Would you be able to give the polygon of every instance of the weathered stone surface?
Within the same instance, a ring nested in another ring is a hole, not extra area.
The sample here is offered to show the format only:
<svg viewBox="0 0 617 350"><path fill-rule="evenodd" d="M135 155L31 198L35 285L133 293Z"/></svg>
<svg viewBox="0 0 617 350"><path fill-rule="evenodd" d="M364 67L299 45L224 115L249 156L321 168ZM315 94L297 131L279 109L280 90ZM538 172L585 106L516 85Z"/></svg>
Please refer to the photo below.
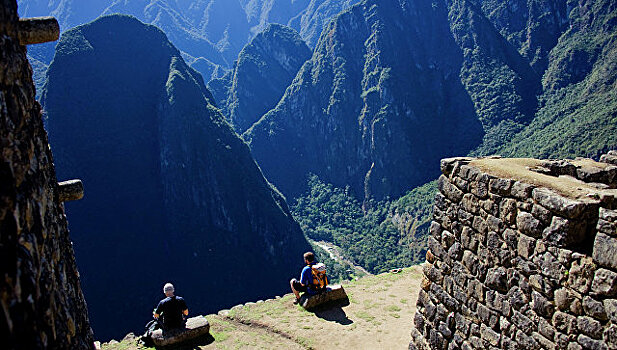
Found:
<svg viewBox="0 0 617 350"><path fill-rule="evenodd" d="M450 182L446 177L442 175L438 181L438 186L441 193L452 202L456 203L460 202L463 196L463 192Z"/></svg>
<svg viewBox="0 0 617 350"><path fill-rule="evenodd" d="M515 340L518 344L518 346L524 348L524 349L537 350L541 349L540 346L532 337L527 335L521 331L516 332L516 336Z"/></svg>
<svg viewBox="0 0 617 350"><path fill-rule="evenodd" d="M606 313L605 308L602 302L596 300L589 296L585 296L582 301L582 305L584 310L586 314L594 318L603 321L607 321L608 317Z"/></svg>
<svg viewBox="0 0 617 350"><path fill-rule="evenodd" d="M517 215L516 223L519 230L524 234L533 237L537 238L541 237L543 228L541 222L537 219L531 214L523 211L519 211Z"/></svg>
<svg viewBox="0 0 617 350"><path fill-rule="evenodd" d="M589 209L590 205L583 202L570 199L561 196L545 188L535 188L532 193L533 198L542 206L561 216L568 218L577 218L588 209Z"/></svg>
<svg viewBox="0 0 617 350"><path fill-rule="evenodd" d="M598 269L595 273L591 289L595 293L600 295L609 296L617 296L617 273L609 270L603 269Z"/></svg>
<svg viewBox="0 0 617 350"><path fill-rule="evenodd" d="M617 270L617 237L611 237L603 233L598 232L596 236L593 248L593 258L595 262L602 266L610 268Z"/></svg>
<svg viewBox="0 0 617 350"><path fill-rule="evenodd" d="M65 181L58 183L58 194L60 202L72 201L82 199L84 195L84 189L82 181L77 179L75 180L71 180Z"/></svg>
<svg viewBox="0 0 617 350"><path fill-rule="evenodd" d="M566 288L562 288L555 291L554 296L555 303L558 309L562 311L564 311L568 310L573 299L572 297Z"/></svg>
<svg viewBox="0 0 617 350"><path fill-rule="evenodd" d="M581 334L577 337L577 342L586 349L595 350L608 350L608 346L602 341L593 339L585 335Z"/></svg>
<svg viewBox="0 0 617 350"><path fill-rule="evenodd" d="M327 291L319 294L310 296L306 294L303 294L300 301L300 305L306 309L311 310L320 305L330 302L339 301L344 301L349 299L342 285L330 285L327 287Z"/></svg>
<svg viewBox="0 0 617 350"><path fill-rule="evenodd" d="M508 291L508 285L507 272L505 268L501 267L493 268L488 270L485 284L490 288L505 293Z"/></svg>
<svg viewBox="0 0 617 350"><path fill-rule="evenodd" d="M431 349L599 349L616 350L617 322L617 260L615 255L617 238L617 214L609 204L591 199L573 200L559 195L546 188L541 188L508 179L499 179L480 173L470 176L473 166L454 168L449 180L442 185L442 196L447 205L435 205L442 212L431 229L433 239L429 239L429 247L435 247L443 256L432 265L424 267L426 279L434 281L421 292L418 301L418 312L426 322L415 322L422 327L423 339L414 342L415 346L425 341ZM593 250L588 249L590 235L596 236ZM544 170L557 174L564 169L548 169ZM480 187L488 191L478 196Z"/></svg>
<svg viewBox="0 0 617 350"><path fill-rule="evenodd" d="M533 290L532 295L532 309L539 315L549 318L551 317L554 311L554 305L545 297L539 293Z"/></svg>
<svg viewBox="0 0 617 350"><path fill-rule="evenodd" d="M482 324L480 328L480 330L481 338L488 342L490 345L495 346L495 347L499 345L500 341L500 334L488 327L484 324Z"/></svg>
<svg viewBox="0 0 617 350"><path fill-rule="evenodd" d="M532 185L517 181L512 185L511 190L511 192L510 190L512 196L520 200L525 200L531 197L532 195L532 191L535 187Z"/></svg>
<svg viewBox="0 0 617 350"><path fill-rule="evenodd" d="M36 33L27 28L31 25L38 26L32 22L19 22L17 11L17 2L13 0L0 0L0 277L0 346L4 349L93 349L94 342L68 228L63 204L58 201L58 186L53 159L43 122L40 105L35 99L35 90L32 79L32 70L27 59L25 44L32 43L36 36L51 34L46 30ZM56 20L47 20L43 27L52 22L57 25Z"/></svg>
<svg viewBox="0 0 617 350"><path fill-rule="evenodd" d="M186 320L186 324L184 329L174 330L164 332L160 329L153 332L152 335L152 340L156 346L166 346L176 344L180 344L187 341L204 335L209 333L210 325L204 316L196 316Z"/></svg>
<svg viewBox="0 0 617 350"><path fill-rule="evenodd" d="M577 260L573 262L568 274L568 284L571 288L580 293L584 294L588 292L591 286L594 276L595 269L595 265L590 257L584 257L583 259Z"/></svg>
<svg viewBox="0 0 617 350"><path fill-rule="evenodd" d="M586 237L586 222L582 221L578 221L568 220L558 216L554 216L552 219L551 224L543 231L542 236L545 240L554 244L560 247L565 247L582 242Z"/></svg>
<svg viewBox="0 0 617 350"><path fill-rule="evenodd" d="M513 181L514 180L508 179L502 179L496 178L498 179L491 179L489 182L489 191L498 195L505 196L507 196L506 197L510 195L510 191Z"/></svg>
<svg viewBox="0 0 617 350"><path fill-rule="evenodd" d="M590 317L586 316L579 316L577 319L577 327L578 331L595 339L601 339L603 330L602 324L598 321Z"/></svg>
<svg viewBox="0 0 617 350"><path fill-rule="evenodd" d="M605 299L603 302L604 309L608 317L613 323L617 324L617 299Z"/></svg>
<svg viewBox="0 0 617 350"><path fill-rule="evenodd" d="M606 329L603 334L603 339L609 348L610 350L614 350L617 349L617 325L613 324L606 328Z"/></svg>
<svg viewBox="0 0 617 350"><path fill-rule="evenodd" d="M563 312L558 311L553 314L552 321L553 325L556 329L560 331L569 334L574 334L577 330L577 319L576 317Z"/></svg>
<svg viewBox="0 0 617 350"><path fill-rule="evenodd" d="M514 325L525 333L527 334L531 334L534 329L534 324L528 317L517 311L514 311L511 320Z"/></svg>

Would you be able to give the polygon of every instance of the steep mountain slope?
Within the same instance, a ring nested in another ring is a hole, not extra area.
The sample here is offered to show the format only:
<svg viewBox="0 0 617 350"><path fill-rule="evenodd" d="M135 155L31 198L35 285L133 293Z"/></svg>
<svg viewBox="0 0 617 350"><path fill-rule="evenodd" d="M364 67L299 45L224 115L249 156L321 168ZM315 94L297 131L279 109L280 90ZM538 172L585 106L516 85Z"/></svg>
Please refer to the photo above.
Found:
<svg viewBox="0 0 617 350"><path fill-rule="evenodd" d="M315 44L323 26L329 22L330 18L359 0L334 1L328 0L207 0L118 0L84 1L63 0L53 1L31 0L18 0L21 17L49 15L57 17L63 31L92 20L103 14L121 13L133 15L142 21L158 26L166 33L173 44L183 52L188 63L202 74L206 80L211 80L213 67L204 64L204 60L229 69L243 47L257 34L266 28L269 23L276 23L293 26L311 46ZM48 66L53 55L53 45L48 45L37 49L39 54L33 56ZM46 56L49 60L41 59Z"/></svg>
<svg viewBox="0 0 617 350"><path fill-rule="evenodd" d="M215 107L200 75L185 64L178 51L156 27L143 24L133 17L115 15L101 18L65 33L59 42L42 98L48 119L49 132L59 177L78 176L85 182L86 196L82 202L67 205L67 210L73 218L71 225L86 297L89 302L93 327L98 338L106 339L127 330L140 330L161 295L161 286L168 281L175 283L180 294L186 297L189 307L204 312L213 311L247 299L262 298L286 290L288 278L296 272L288 262L300 259L302 252L309 248L297 223L293 220L283 197L265 180L243 141L239 139ZM260 263L267 264L267 268L258 268Z"/></svg>
<svg viewBox="0 0 617 350"><path fill-rule="evenodd" d="M550 53L548 68L543 78L544 94L540 97L541 105L536 117L530 125L510 142L501 148L500 153L511 156L560 157L590 156L596 157L607 150L617 148L617 96L615 92L617 85L617 5L609 0L582 1L572 10L568 29L560 38L558 43Z"/></svg>
<svg viewBox="0 0 617 350"><path fill-rule="evenodd" d="M272 24L259 34L241 51L233 70L219 81L213 81L208 84L208 88L213 91L217 104L228 118L237 132L242 133L251 126L264 114L274 107L282 96L286 88L291 82L302 65L311 55L311 51L293 29L280 25Z"/></svg>
<svg viewBox="0 0 617 350"><path fill-rule="evenodd" d="M480 144L483 132L471 100L460 81L459 72L464 56L450 33L444 4L400 2L396 0L369 0L361 3L338 16L323 33L313 56L302 68L276 108L267 114L244 135L265 174L288 196L294 197L303 191L307 173L314 173L327 182L339 187L350 185L353 192L360 198L396 196L433 178L439 171L435 165L441 157L468 152Z"/></svg>

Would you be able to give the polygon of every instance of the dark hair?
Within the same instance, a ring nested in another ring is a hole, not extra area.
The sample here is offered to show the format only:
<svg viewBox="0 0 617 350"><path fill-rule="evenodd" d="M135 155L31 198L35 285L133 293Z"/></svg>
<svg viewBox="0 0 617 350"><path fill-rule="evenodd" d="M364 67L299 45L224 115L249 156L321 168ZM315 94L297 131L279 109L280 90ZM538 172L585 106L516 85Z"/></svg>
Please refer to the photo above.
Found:
<svg viewBox="0 0 617 350"><path fill-rule="evenodd" d="M315 258L315 256L313 252L307 252L303 254L304 258L304 259L308 261L309 263L314 262Z"/></svg>

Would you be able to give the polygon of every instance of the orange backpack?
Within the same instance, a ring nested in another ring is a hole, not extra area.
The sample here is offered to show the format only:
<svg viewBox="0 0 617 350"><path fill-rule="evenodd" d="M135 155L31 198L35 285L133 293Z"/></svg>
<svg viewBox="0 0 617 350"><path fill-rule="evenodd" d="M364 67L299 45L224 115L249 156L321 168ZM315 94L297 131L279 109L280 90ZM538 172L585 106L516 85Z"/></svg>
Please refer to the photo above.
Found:
<svg viewBox="0 0 617 350"><path fill-rule="evenodd" d="M326 265L322 263L318 263L310 266L313 279L313 283L312 284L315 289L319 291L324 290L328 284L328 279L326 273Z"/></svg>

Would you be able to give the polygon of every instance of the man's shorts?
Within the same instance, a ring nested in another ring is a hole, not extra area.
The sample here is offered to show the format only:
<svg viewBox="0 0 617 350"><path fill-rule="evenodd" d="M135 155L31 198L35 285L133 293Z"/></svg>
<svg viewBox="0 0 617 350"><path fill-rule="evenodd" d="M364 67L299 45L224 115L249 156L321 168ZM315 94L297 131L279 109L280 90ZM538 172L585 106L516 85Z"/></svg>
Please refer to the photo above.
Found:
<svg viewBox="0 0 617 350"><path fill-rule="evenodd" d="M294 289L299 292L307 292L308 286L302 285L296 278L292 279L292 284Z"/></svg>

